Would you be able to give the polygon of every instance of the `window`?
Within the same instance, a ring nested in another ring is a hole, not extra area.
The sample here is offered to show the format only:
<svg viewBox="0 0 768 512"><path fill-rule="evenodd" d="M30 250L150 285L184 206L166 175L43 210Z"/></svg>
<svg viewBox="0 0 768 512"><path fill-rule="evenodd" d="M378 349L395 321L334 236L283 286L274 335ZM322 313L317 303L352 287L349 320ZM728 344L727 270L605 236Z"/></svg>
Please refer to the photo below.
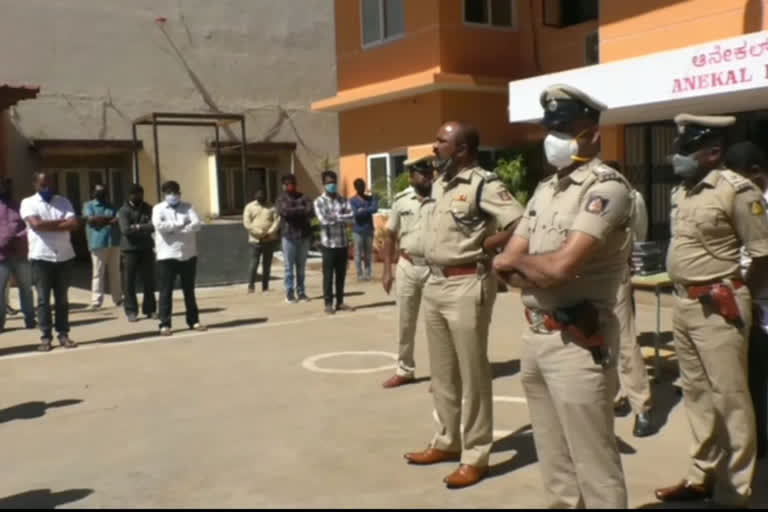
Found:
<svg viewBox="0 0 768 512"><path fill-rule="evenodd" d="M364 47L395 38L403 34L405 29L403 0L361 0L362 33L363 45Z"/></svg>
<svg viewBox="0 0 768 512"><path fill-rule="evenodd" d="M598 0L543 0L543 7L544 25L554 27L562 28L598 19L598 8L599 4Z"/></svg>
<svg viewBox="0 0 768 512"><path fill-rule="evenodd" d="M585 60L587 65L599 64L599 32L594 32L586 36L585 43Z"/></svg>
<svg viewBox="0 0 768 512"><path fill-rule="evenodd" d="M464 0L464 18L467 23L488 25L498 27L516 27L517 22L516 7L516 0Z"/></svg>
<svg viewBox="0 0 768 512"><path fill-rule="evenodd" d="M277 199L278 171L274 169L268 169L261 167L247 167L245 190L243 190L242 171L239 167L222 167L218 175L219 182L220 210L222 214L235 214L240 213L246 204L253 200L256 190L263 189L266 194L266 201L272 203Z"/></svg>
<svg viewBox="0 0 768 512"><path fill-rule="evenodd" d="M404 164L408 157L403 153L381 153L368 156L368 181L367 185L371 192L379 196L381 207L387 207L391 204L391 200L395 193L394 184L395 179L405 172Z"/></svg>

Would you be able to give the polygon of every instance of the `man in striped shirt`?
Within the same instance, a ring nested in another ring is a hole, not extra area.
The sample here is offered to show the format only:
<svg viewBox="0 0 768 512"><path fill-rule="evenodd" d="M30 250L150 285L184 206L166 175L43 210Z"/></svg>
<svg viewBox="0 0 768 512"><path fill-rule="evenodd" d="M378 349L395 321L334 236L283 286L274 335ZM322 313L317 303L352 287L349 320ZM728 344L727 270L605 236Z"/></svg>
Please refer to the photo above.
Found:
<svg viewBox="0 0 768 512"><path fill-rule="evenodd" d="M344 304L344 287L348 261L348 245L347 226L353 222L354 214L348 201L338 194L337 175L332 171L325 171L322 175L324 193L314 201L315 213L321 225L321 237L323 268L323 287L326 314L333 314L337 311L351 311L354 309ZM336 291L336 306L334 306L333 284L335 280Z"/></svg>

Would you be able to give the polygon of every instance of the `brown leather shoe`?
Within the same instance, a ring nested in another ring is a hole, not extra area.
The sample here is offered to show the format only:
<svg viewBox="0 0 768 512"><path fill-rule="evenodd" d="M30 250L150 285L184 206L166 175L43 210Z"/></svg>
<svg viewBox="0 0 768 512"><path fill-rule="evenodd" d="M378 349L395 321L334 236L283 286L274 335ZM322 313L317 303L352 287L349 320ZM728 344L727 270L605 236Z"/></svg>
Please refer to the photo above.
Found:
<svg viewBox="0 0 768 512"><path fill-rule="evenodd" d="M69 349L78 347L78 344L73 341L66 334L62 334L58 336L58 338L59 344L63 347Z"/></svg>
<svg viewBox="0 0 768 512"><path fill-rule="evenodd" d="M479 482L487 476L489 469L487 466L482 468L465 464L461 464L458 469L444 479L445 484L449 488L461 488L473 485Z"/></svg>
<svg viewBox="0 0 768 512"><path fill-rule="evenodd" d="M381 385L385 388L393 388L398 387L402 385L410 383L414 381L414 375L408 376L394 375L387 380Z"/></svg>
<svg viewBox="0 0 768 512"><path fill-rule="evenodd" d="M657 489L655 491L655 495L657 499L664 502L671 501L690 501L703 500L712 496L711 488L705 485L696 484L692 484L685 480L673 486Z"/></svg>
<svg viewBox="0 0 768 512"><path fill-rule="evenodd" d="M445 462L454 462L460 460L460 452L451 452L429 447L421 452L414 452L406 453L404 457L410 464L423 465L427 465Z"/></svg>

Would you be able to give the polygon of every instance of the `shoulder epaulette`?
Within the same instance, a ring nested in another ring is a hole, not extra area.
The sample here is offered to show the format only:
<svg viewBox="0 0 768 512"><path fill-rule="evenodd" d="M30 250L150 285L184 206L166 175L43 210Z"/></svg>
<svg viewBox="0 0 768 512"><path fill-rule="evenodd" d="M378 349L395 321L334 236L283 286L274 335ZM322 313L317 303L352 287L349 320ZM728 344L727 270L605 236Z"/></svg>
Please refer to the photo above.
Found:
<svg viewBox="0 0 768 512"><path fill-rule="evenodd" d="M475 174L482 178L484 182L489 183L500 179L496 173L492 171L487 170L481 167L475 167L473 170L474 174Z"/></svg>
<svg viewBox="0 0 768 512"><path fill-rule="evenodd" d="M410 194L414 192L413 191L410 187L398 193L394 196L393 200L396 201L404 197L406 197Z"/></svg>
<svg viewBox="0 0 768 512"><path fill-rule="evenodd" d="M723 170L720 174L722 178L734 188L737 193L756 188L752 182L733 171L729 170Z"/></svg>

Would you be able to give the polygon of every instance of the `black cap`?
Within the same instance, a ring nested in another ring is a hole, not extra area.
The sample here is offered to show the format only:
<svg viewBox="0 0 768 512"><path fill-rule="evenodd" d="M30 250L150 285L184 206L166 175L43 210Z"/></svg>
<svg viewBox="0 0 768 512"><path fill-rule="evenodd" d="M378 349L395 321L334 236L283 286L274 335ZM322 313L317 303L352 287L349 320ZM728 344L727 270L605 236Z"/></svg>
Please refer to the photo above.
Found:
<svg viewBox="0 0 768 512"><path fill-rule="evenodd" d="M559 84L548 87L540 96L540 102L544 112L542 124L548 128L555 128L561 124L578 120L587 120L599 122L600 112L607 109L607 107L579 89L566 85Z"/></svg>
<svg viewBox="0 0 768 512"><path fill-rule="evenodd" d="M736 118L732 116L699 116L688 114L679 114L674 120L678 128L678 135L675 141L676 146L683 151L690 150L703 145L708 141L726 136L727 128L735 124Z"/></svg>
<svg viewBox="0 0 768 512"><path fill-rule="evenodd" d="M142 186L138 184L132 184L129 188L128 192L130 193L128 194L143 193L143 191L144 191Z"/></svg>

